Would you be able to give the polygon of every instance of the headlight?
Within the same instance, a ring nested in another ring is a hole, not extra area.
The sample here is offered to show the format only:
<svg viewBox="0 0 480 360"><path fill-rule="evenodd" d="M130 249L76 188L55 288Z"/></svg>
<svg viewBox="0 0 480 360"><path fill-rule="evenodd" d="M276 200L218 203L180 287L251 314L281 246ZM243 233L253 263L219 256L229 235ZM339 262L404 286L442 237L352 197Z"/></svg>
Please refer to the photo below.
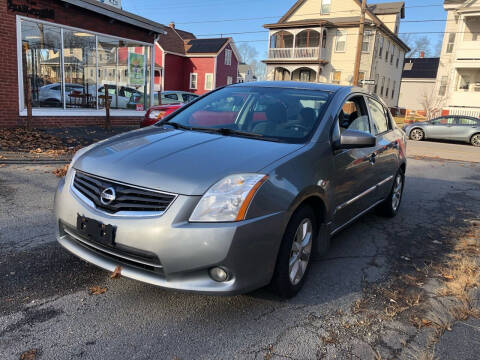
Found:
<svg viewBox="0 0 480 360"><path fill-rule="evenodd" d="M157 110L152 110L149 114L149 118L152 119L160 119L164 116L166 112L165 111Z"/></svg>
<svg viewBox="0 0 480 360"><path fill-rule="evenodd" d="M261 174L238 174L228 176L215 184L205 193L197 205L190 218L190 222L228 222L244 220L249 205L259 187L267 180L268 176Z"/></svg>

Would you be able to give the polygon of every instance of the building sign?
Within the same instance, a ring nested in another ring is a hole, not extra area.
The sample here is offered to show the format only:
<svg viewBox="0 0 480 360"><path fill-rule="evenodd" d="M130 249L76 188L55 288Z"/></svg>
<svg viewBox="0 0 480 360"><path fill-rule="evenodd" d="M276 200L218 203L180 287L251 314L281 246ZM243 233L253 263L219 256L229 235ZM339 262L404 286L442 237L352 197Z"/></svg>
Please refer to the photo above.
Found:
<svg viewBox="0 0 480 360"><path fill-rule="evenodd" d="M145 55L141 54L133 53L129 53L128 60L128 81L130 86L138 87L145 85Z"/></svg>
<svg viewBox="0 0 480 360"><path fill-rule="evenodd" d="M120 9L122 8L121 4L121 0L97 0L100 2L108 5L113 6Z"/></svg>
<svg viewBox="0 0 480 360"><path fill-rule="evenodd" d="M55 13L53 9L43 8L38 7L37 1L33 0L7 0L7 4L8 10L17 12L22 13L28 15L32 15L41 18L55 19Z"/></svg>

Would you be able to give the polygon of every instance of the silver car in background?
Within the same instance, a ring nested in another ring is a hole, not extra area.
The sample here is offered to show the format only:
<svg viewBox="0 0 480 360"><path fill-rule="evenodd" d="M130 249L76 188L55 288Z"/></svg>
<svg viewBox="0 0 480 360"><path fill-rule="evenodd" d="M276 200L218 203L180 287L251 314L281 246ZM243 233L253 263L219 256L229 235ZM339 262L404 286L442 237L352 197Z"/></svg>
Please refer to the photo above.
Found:
<svg viewBox="0 0 480 360"><path fill-rule="evenodd" d="M428 121L409 124L403 128L409 138L413 140L418 141L429 139L448 140L466 142L478 147L480 146L480 119L466 116L449 115L451 116L444 116Z"/></svg>
<svg viewBox="0 0 480 360"><path fill-rule="evenodd" d="M155 125L111 138L79 151L74 157L65 178L60 181L55 199L59 243L76 256L110 271L119 271L124 276L167 288L213 294L239 294L269 285L282 297L293 297L303 285L310 267L312 253L324 254L328 248L331 237L371 209L376 208L380 215L396 216L401 203L406 165L404 132L396 126L388 109L381 100L359 88L289 82L260 82L223 87L193 101Z"/></svg>

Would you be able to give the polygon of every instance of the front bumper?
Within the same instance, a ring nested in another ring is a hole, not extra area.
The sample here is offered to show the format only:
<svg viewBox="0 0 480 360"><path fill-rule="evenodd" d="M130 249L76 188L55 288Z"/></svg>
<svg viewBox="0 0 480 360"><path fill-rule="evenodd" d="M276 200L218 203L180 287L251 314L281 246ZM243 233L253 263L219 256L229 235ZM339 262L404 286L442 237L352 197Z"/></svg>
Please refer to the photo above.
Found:
<svg viewBox="0 0 480 360"><path fill-rule="evenodd" d="M287 221L287 214L283 212L235 223L189 223L188 218L199 200L198 196L178 196L167 211L161 216L124 217L112 216L89 206L80 199L70 187L74 172L70 171L66 178L60 182L55 198L55 210L58 226L58 242L72 253L86 261L112 272L120 264L123 276L166 288L214 294L235 294L244 293L267 285L270 281L275 267L277 254ZM78 214L116 227L115 248L107 248L89 242L75 231ZM228 270L230 277L226 282L217 282L210 278L208 270L216 265Z"/></svg>

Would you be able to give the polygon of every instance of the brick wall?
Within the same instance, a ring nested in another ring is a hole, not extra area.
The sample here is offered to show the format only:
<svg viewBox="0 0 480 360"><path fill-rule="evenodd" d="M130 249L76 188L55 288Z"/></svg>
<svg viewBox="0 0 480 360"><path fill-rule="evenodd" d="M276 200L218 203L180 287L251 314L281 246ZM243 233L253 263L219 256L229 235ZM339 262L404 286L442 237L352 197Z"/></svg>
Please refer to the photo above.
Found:
<svg viewBox="0 0 480 360"><path fill-rule="evenodd" d="M8 127L22 125L26 120L18 115L18 79L17 58L16 15L27 16L23 13L17 13L7 9L7 0L3 0L0 5L0 41L2 45L2 54L0 58L1 79L0 96L0 127ZM36 0L34 6L30 2L19 0L11 0L16 4L27 5L37 9L50 9L54 11L54 19L40 19L47 21L120 37L146 42L153 43L153 34L140 28L116 21L110 22L110 18L72 5L67 6L62 0ZM80 125L103 123L103 119L96 117L33 117L33 126L57 126L61 124ZM112 118L114 125L133 124L138 124L139 118ZM28 17L37 18L29 15Z"/></svg>

